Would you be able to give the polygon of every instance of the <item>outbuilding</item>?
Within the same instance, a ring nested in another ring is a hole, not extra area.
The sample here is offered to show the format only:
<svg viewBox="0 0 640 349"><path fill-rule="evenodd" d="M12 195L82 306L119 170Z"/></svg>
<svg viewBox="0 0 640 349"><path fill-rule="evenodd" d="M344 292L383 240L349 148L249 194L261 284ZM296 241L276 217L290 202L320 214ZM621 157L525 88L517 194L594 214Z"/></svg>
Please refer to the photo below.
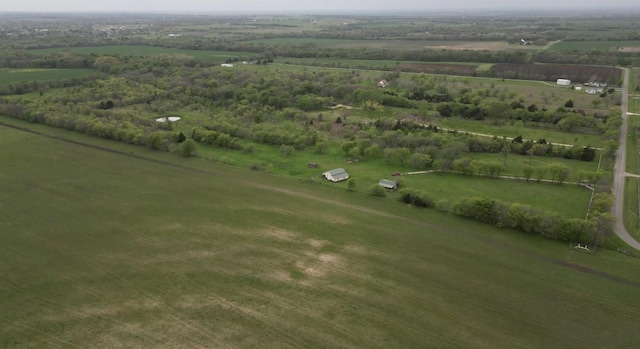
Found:
<svg viewBox="0 0 640 349"><path fill-rule="evenodd" d="M563 86L567 86L571 85L571 80L565 79L557 79L557 85Z"/></svg>
<svg viewBox="0 0 640 349"><path fill-rule="evenodd" d="M391 180L385 179L381 179L378 184L388 190L395 190L397 187L397 182Z"/></svg>
<svg viewBox="0 0 640 349"><path fill-rule="evenodd" d="M347 172L342 168L338 168L323 173L323 176L328 180L333 182L337 182L345 180L349 178L349 176Z"/></svg>

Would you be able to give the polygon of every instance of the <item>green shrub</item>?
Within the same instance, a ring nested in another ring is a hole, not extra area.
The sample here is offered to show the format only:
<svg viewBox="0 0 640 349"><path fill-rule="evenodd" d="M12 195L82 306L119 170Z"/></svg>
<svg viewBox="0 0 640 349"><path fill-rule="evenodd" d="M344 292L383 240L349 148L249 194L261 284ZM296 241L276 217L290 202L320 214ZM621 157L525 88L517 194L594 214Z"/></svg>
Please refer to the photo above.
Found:
<svg viewBox="0 0 640 349"><path fill-rule="evenodd" d="M386 192L384 188L377 184L373 184L369 189L369 193L374 196L382 197L386 196Z"/></svg>

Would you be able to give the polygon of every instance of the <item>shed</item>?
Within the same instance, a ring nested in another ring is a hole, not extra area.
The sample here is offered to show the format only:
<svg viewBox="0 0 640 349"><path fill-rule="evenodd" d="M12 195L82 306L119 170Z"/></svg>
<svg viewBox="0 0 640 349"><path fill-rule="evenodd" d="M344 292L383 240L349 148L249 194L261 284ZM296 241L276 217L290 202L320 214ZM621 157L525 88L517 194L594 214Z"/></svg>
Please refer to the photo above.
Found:
<svg viewBox="0 0 640 349"><path fill-rule="evenodd" d="M318 166L319 165L315 162L309 162L308 164L308 168L317 168Z"/></svg>
<svg viewBox="0 0 640 349"><path fill-rule="evenodd" d="M338 168L323 173L323 175L326 179L331 181L333 182L337 182L345 180L349 178L349 176L347 172L342 168Z"/></svg>
<svg viewBox="0 0 640 349"><path fill-rule="evenodd" d="M397 187L397 182L390 180L385 179L382 179L379 181L379 185L389 190L395 190Z"/></svg>
<svg viewBox="0 0 640 349"><path fill-rule="evenodd" d="M557 85L564 86L569 86L571 84L571 80L565 79L557 79Z"/></svg>

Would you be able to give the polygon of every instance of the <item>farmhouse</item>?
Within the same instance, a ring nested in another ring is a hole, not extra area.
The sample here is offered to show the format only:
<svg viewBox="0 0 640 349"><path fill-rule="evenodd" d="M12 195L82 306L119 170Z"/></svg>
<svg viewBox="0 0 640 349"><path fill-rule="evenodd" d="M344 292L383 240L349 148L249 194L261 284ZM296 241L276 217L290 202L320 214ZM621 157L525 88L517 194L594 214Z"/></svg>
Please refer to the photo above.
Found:
<svg viewBox="0 0 640 349"><path fill-rule="evenodd" d="M219 65L222 67L226 67L228 68L233 67L233 64L224 63Z"/></svg>
<svg viewBox="0 0 640 349"><path fill-rule="evenodd" d="M564 86L569 86L571 84L571 80L565 79L557 79L557 85Z"/></svg>
<svg viewBox="0 0 640 349"><path fill-rule="evenodd" d="M349 177L348 173L342 168L336 168L338 169L331 170L323 173L323 175L326 179L331 181L333 182L337 182L348 179Z"/></svg>
<svg viewBox="0 0 640 349"><path fill-rule="evenodd" d="M390 180L385 179L381 179L378 184L388 190L395 190L397 187L397 182Z"/></svg>

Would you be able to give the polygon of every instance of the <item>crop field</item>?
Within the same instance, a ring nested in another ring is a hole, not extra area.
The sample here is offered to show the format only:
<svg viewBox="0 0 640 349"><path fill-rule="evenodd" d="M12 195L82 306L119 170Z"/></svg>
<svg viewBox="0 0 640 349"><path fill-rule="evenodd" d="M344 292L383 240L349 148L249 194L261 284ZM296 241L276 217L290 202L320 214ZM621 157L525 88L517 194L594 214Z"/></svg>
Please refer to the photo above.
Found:
<svg viewBox="0 0 640 349"><path fill-rule="evenodd" d="M605 51L636 52L640 49L640 41L616 41L599 40L595 41L562 41L554 44L548 49L554 51L583 51L594 50Z"/></svg>
<svg viewBox="0 0 640 349"><path fill-rule="evenodd" d="M188 50L149 46L123 45L117 45L113 46L74 47L64 48L44 49L30 50L31 53L38 53L45 54L49 52L63 52L67 51L87 54L108 55L135 56L145 56L165 54L170 54L175 55L182 54L190 56L203 61L216 63L228 60L226 59L247 57L254 55L251 53L225 51Z"/></svg>
<svg viewBox="0 0 640 349"><path fill-rule="evenodd" d="M391 201L280 177L105 141L66 132L54 131L74 143L0 126L0 187L0 276L0 347L154 347L158 348L227 347L369 347L373 348L446 347L502 348L525 347L632 347L640 341L636 325L640 319L640 260L606 250L592 255L568 249L566 245L487 226L429 210L419 210Z"/></svg>
<svg viewBox="0 0 640 349"><path fill-rule="evenodd" d="M6 87L13 84L31 81L50 81L72 79L87 76L95 73L95 71L88 69L0 69L0 87Z"/></svg>

